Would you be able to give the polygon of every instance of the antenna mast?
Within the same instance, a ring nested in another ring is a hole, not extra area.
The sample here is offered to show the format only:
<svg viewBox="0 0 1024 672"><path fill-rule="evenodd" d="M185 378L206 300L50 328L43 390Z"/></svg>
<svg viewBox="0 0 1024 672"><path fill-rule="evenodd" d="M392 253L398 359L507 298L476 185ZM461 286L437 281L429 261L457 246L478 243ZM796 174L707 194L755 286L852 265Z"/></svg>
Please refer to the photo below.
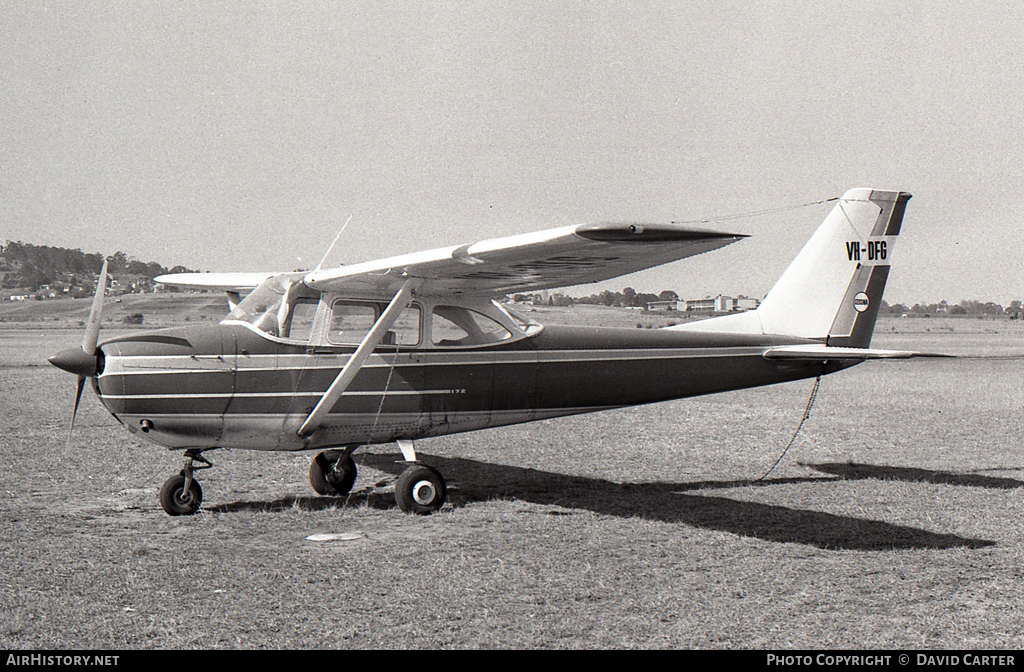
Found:
<svg viewBox="0 0 1024 672"><path fill-rule="evenodd" d="M351 220L353 215L350 214L348 218L336 236L334 240L321 260L314 270L315 271L319 271L322 267L333 248L340 238L345 229Z"/></svg>

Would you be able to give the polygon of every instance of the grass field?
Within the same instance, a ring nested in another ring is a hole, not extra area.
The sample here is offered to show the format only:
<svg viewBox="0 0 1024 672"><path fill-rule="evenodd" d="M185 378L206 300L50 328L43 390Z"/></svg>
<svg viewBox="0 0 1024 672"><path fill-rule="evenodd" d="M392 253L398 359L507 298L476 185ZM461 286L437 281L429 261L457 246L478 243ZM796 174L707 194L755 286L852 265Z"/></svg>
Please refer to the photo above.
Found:
<svg viewBox="0 0 1024 672"><path fill-rule="evenodd" d="M306 482L310 454L212 452L215 469L201 473L205 502L197 517L168 518L157 504L157 489L182 466L180 455L134 440L92 398L84 399L73 438L67 439L75 379L45 363L45 356L81 340L74 301L58 316L0 314L0 369L3 467L0 484L0 648L524 648L667 647L732 648L1019 648L1024 646L1024 416L1024 360L998 356L1024 354L1024 330L1017 323L968 320L881 320L874 345L956 353L968 358L869 363L824 379L811 418L783 461L762 480L800 421L812 381L421 441L421 456L446 474L451 503L433 517L406 516L395 507L390 487L400 458L392 445L356 455L361 475L348 502L317 497ZM540 309L530 315L540 321L660 326L667 318L606 309ZM218 318L224 308L162 305L146 309L147 325ZM347 533L348 540L309 542L313 533ZM103 338L116 334L117 314L108 312Z"/></svg>

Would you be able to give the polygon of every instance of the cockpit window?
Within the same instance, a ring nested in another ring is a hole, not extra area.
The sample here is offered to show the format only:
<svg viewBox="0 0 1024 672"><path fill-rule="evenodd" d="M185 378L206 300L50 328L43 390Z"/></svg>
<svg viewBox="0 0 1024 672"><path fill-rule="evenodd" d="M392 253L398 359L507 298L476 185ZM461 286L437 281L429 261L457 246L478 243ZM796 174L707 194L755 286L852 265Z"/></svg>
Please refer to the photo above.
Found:
<svg viewBox="0 0 1024 672"><path fill-rule="evenodd" d="M436 306L433 310L431 333L431 342L437 346L468 346L500 342L512 337L511 333L498 322L478 312L457 306Z"/></svg>
<svg viewBox="0 0 1024 672"><path fill-rule="evenodd" d="M319 299L301 298L296 300L295 305L290 309L289 323L280 325L282 337L305 342L310 340L319 305Z"/></svg>

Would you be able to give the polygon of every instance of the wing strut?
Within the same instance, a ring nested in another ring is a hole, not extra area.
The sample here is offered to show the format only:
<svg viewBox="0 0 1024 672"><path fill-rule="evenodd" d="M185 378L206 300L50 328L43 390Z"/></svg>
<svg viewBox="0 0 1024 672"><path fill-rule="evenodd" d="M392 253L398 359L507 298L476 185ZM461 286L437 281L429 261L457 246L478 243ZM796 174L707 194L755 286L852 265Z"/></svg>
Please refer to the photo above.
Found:
<svg viewBox="0 0 1024 672"><path fill-rule="evenodd" d="M408 305L411 294L412 279L407 279L383 313L363 339L356 350L346 363L336 378L298 430L298 434L303 437L308 437L318 428L327 414L345 391L357 374L365 361L382 339L401 313Z"/></svg>

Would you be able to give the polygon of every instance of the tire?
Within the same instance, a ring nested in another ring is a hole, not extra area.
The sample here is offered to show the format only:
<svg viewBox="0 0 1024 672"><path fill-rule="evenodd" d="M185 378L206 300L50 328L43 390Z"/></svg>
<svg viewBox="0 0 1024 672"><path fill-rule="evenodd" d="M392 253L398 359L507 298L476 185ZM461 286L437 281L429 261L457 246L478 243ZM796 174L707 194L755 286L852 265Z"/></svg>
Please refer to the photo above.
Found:
<svg viewBox="0 0 1024 672"><path fill-rule="evenodd" d="M193 479L188 493L184 491L185 476L178 474L170 478L163 484L159 496L160 505L168 515L175 516L196 514L202 502L202 490L198 482Z"/></svg>
<svg viewBox="0 0 1024 672"><path fill-rule="evenodd" d="M423 515L432 514L441 508L446 501L447 491L445 480L437 470L425 465L413 465L402 472L397 481L395 488L396 503L403 512Z"/></svg>
<svg viewBox="0 0 1024 672"><path fill-rule="evenodd" d="M357 468L351 456L343 456L342 451L323 451L313 459L310 466L309 475L310 484L314 491L323 496L344 496L351 490L357 477Z"/></svg>

